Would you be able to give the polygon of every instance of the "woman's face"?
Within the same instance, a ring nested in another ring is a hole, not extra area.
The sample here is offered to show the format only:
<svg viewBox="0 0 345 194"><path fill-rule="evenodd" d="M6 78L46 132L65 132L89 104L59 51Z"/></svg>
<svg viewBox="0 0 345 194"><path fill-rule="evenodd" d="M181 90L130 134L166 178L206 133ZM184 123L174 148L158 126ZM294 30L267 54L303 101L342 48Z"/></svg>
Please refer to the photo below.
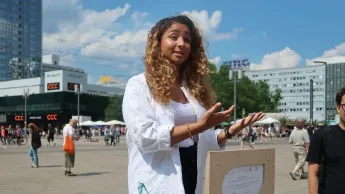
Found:
<svg viewBox="0 0 345 194"><path fill-rule="evenodd" d="M191 48L191 34L187 26L183 24L178 23L174 23L171 27L166 30L166 31L163 35L161 41L161 51L166 59L168 60L174 65L178 68L187 60L190 54Z"/></svg>

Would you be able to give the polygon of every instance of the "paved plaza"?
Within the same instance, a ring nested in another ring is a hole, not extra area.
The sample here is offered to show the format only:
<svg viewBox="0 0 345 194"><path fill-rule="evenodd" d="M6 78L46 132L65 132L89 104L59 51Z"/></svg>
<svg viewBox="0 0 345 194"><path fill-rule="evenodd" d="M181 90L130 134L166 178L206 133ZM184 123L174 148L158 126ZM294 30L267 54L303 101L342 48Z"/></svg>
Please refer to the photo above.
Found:
<svg viewBox="0 0 345 194"><path fill-rule="evenodd" d="M77 146L76 161L76 167L73 172L79 175L76 177L65 177L63 165L64 157L61 144L62 139L57 139L57 143L56 147L47 147L46 139L42 137L42 148L39 149L39 156L40 168L35 169L31 168L31 162L27 152L30 145L22 146L11 146L6 148L0 147L0 194L82 194L86 193L109 194L127 194L127 149L124 138L114 147L105 146L104 141L100 140L99 142L95 143L80 141ZM294 168L294 159L291 151L291 147L286 140L281 139L262 144L258 143L254 145L257 148L276 148L276 166L275 189L275 194L284 194L307 193L307 180L303 180L293 181L288 173ZM232 150L239 149L239 142L234 140L228 143L227 148Z"/></svg>

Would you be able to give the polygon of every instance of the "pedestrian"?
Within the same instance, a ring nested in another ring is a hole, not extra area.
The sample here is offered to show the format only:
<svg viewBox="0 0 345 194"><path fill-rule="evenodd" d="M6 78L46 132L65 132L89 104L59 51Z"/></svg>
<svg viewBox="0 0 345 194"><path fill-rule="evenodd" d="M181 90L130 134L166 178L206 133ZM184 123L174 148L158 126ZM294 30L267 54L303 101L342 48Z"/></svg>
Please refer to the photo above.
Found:
<svg viewBox="0 0 345 194"><path fill-rule="evenodd" d="M297 120L296 123L296 128L292 131L290 136L289 139L289 143L293 144L292 149L294 156L296 164L294 169L290 174L293 180L295 180L300 179L303 173L303 169L309 147L310 140L309 139L308 133L304 128L304 121L302 120Z"/></svg>
<svg viewBox="0 0 345 194"><path fill-rule="evenodd" d="M22 127L21 129L20 125L16 125L16 131L17 145L21 145L22 135Z"/></svg>
<svg viewBox="0 0 345 194"><path fill-rule="evenodd" d="M243 150L244 144L246 141L248 144L248 145L251 149L255 149L254 148L251 141L251 137L250 130L248 130L248 127L244 128L242 131L241 142L240 149Z"/></svg>
<svg viewBox="0 0 345 194"><path fill-rule="evenodd" d="M63 145L65 145L66 139L67 135L68 136L74 141L74 146L75 144L75 142L79 140L79 135L77 130L76 129L78 121L75 119L71 119L69 123L63 128L63 134L64 140ZM75 176L77 175L73 173L72 174L71 169L74 168L75 162L75 152L74 154L70 154L66 152L64 153L65 157L65 162L64 167L65 165L65 176Z"/></svg>
<svg viewBox="0 0 345 194"><path fill-rule="evenodd" d="M39 128L33 123L30 123L28 126L30 131L31 137L31 145L28 153L33 163L31 167L33 168L37 168L39 167L38 150L41 146L41 132Z"/></svg>
<svg viewBox="0 0 345 194"><path fill-rule="evenodd" d="M54 141L55 130L50 123L49 125L48 123L48 127L47 136L48 134L47 138L48 144L47 146L50 146L50 143L52 143L54 147L56 144Z"/></svg>
<svg viewBox="0 0 345 194"><path fill-rule="evenodd" d="M115 140L114 142L116 134L116 130L114 125L111 125L110 130L110 140L111 138L110 146L113 145L115 146L116 144Z"/></svg>
<svg viewBox="0 0 345 194"><path fill-rule="evenodd" d="M221 103L215 103L215 96L213 90L209 85L210 73L200 31L189 17L182 15L161 19L149 32L144 60L145 68L145 73L130 78L126 87L122 107L123 115L127 129L126 137L129 157L128 172L128 184L129 194L135 194L142 190L152 194L168 193L173 194L203 194L206 159L208 151L224 149L226 141L234 136L245 127L257 121L263 117L263 113L254 114L231 126L229 130L212 129L223 122L228 121L234 106L220 112Z"/></svg>
<svg viewBox="0 0 345 194"><path fill-rule="evenodd" d="M6 146L8 142L8 135L9 133L7 129L3 126L1 126L1 133L3 141L4 148L6 148Z"/></svg>
<svg viewBox="0 0 345 194"><path fill-rule="evenodd" d="M338 124L325 127L319 129L314 132L309 151L307 158L308 164L308 180L309 194L343 194L345 190L345 186L344 182L345 176L345 152L342 150L345 146L345 86L337 93L335 98L336 104L336 108L339 115L340 121Z"/></svg>

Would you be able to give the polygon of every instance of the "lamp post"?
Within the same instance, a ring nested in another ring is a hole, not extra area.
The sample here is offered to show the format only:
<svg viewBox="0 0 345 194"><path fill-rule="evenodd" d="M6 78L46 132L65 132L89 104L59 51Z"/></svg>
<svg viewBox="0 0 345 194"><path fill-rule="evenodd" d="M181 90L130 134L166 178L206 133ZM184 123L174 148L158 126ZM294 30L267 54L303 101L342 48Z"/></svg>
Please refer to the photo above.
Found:
<svg viewBox="0 0 345 194"><path fill-rule="evenodd" d="M82 85L75 84L74 87L74 89L77 94L77 112L78 128L78 133L80 129L80 94L82 90Z"/></svg>
<svg viewBox="0 0 345 194"><path fill-rule="evenodd" d="M25 89L23 90L24 104L24 126L26 130L27 124L27 98L28 98L30 94L29 93L29 89Z"/></svg>
<svg viewBox="0 0 345 194"><path fill-rule="evenodd" d="M325 65L325 81L324 79L325 83L325 93L324 91L325 97L325 104L324 108L325 114L325 120L328 121L327 106L327 94L326 96L327 90L327 82L326 84L327 80L327 62L323 61L318 61L316 60L312 62L317 63ZM311 102L313 102L312 100Z"/></svg>
<svg viewBox="0 0 345 194"><path fill-rule="evenodd" d="M236 115L237 103L237 82L242 79L242 73L243 73L241 69L234 69L230 68L229 71L229 81L234 83L234 104L235 108L234 115L234 121L236 121L236 117L237 117Z"/></svg>

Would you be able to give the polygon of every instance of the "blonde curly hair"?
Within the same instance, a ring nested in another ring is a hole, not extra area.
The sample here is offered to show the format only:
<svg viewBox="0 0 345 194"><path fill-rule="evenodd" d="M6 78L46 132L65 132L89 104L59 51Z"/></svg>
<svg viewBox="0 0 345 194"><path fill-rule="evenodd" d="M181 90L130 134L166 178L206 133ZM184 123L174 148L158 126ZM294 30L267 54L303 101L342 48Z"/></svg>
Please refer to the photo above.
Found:
<svg viewBox="0 0 345 194"><path fill-rule="evenodd" d="M145 76L154 98L157 102L165 105L171 102L172 96L172 91L178 78L181 78L178 81L188 88L191 94L204 108L209 109L214 105L216 97L214 91L210 85L210 71L208 68L208 61L205 52L202 36L200 31L189 17L185 15L179 15L177 16L169 17L161 20L153 27L149 33L147 42L146 51L144 58L145 68ZM178 23L186 25L188 27L191 34L191 49L189 57L180 67L180 72L176 72L175 66L165 59L161 51L160 43L163 35L174 23Z"/></svg>

